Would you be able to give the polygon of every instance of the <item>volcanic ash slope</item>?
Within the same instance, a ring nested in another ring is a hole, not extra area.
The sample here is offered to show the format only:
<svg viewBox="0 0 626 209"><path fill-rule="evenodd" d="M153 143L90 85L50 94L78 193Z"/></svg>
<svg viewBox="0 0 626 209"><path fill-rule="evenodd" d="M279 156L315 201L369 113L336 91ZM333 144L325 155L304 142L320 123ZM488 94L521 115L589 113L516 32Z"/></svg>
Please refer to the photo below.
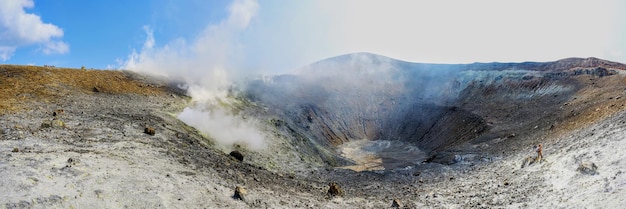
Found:
<svg viewBox="0 0 626 209"><path fill-rule="evenodd" d="M240 103L235 108L242 118L256 118L269 146L263 150L248 150L244 144L226 148L216 143L209 133L202 133L180 121L177 116L192 100L169 82L123 71L89 71L44 67L0 65L0 186L0 208L389 208L394 200L409 208L610 208L623 206L626 182L624 154L626 127L626 77L624 65L593 58L583 59L574 58L545 63L479 63L463 65L442 65L409 63L369 54L353 54L316 63L296 74L277 76L269 80L250 81L240 94L229 98ZM535 145L543 143L543 160L524 165L526 158L536 156ZM329 183L340 186L343 195L328 195ZM242 162L228 155L231 150L238 150L245 156ZM372 157L371 161L346 157L345 150L357 156ZM399 156L393 149L403 150L408 147L415 150ZM238 186L245 196L239 199L233 197ZM389 144L388 149L372 148L372 143L377 146ZM345 79L341 72L348 72L353 79ZM369 155L358 155L359 150L366 150Z"/></svg>

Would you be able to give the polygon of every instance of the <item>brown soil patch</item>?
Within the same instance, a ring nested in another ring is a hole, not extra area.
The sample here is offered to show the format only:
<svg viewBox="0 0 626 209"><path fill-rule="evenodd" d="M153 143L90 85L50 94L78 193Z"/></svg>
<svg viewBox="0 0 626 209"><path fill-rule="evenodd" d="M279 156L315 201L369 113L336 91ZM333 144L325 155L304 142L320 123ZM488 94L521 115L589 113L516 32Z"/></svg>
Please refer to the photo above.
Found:
<svg viewBox="0 0 626 209"><path fill-rule="evenodd" d="M577 78L583 85L584 87L576 93L574 97L562 105L563 114L566 114L565 120L561 122L556 132L557 136L565 133L585 127L598 121L611 116L619 111L626 110L626 79L624 75L620 75L601 77L597 77L585 75Z"/></svg>
<svg viewBox="0 0 626 209"><path fill-rule="evenodd" d="M83 70L67 68L58 68L34 66L0 65L0 114L17 111L28 107L29 103L36 101L45 102L53 102L58 100L69 94L78 92L88 94L102 93L113 94L127 94L154 95L164 93L166 89L161 86L150 85L143 82L131 79L128 75L121 71L103 70ZM93 91L98 88L98 92Z"/></svg>

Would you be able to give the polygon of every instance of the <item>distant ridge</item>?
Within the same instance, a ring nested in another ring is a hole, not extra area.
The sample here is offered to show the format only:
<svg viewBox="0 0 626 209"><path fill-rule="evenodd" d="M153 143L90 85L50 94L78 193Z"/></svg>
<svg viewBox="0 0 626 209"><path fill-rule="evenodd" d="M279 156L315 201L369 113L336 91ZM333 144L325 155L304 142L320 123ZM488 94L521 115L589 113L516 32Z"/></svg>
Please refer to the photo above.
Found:
<svg viewBox="0 0 626 209"><path fill-rule="evenodd" d="M385 63L394 65L402 68L410 66L412 68L428 68L436 66L439 68L457 70L506 70L511 68L538 71L560 71L569 70L575 68L592 68L599 67L614 70L626 70L626 64L601 59L593 57L585 58L579 58L575 57L546 62L536 62L532 61L524 62L490 62L486 63L480 62L465 64L426 63L410 62L391 58L386 56L365 52L354 53L341 55L329 58L314 63L304 68L318 68L327 65L332 65L335 63L344 64L348 63L361 64L366 60L365 64L378 64Z"/></svg>

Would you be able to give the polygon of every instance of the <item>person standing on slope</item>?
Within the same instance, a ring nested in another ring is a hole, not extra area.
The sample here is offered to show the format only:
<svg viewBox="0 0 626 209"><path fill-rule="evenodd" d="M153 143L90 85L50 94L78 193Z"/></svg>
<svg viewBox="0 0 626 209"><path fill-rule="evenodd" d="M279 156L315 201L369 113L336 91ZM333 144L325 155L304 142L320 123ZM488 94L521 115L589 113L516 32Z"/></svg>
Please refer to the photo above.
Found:
<svg viewBox="0 0 626 209"><path fill-rule="evenodd" d="M542 144L538 144L536 151L537 153L537 157L536 161L541 161L543 157L542 150Z"/></svg>

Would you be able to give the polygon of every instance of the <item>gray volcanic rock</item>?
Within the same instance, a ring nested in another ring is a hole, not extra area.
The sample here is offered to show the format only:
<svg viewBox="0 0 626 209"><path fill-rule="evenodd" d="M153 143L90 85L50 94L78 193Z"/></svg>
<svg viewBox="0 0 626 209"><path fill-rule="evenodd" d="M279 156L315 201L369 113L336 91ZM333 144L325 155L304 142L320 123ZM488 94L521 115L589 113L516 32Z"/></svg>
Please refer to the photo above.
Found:
<svg viewBox="0 0 626 209"><path fill-rule="evenodd" d="M270 79L251 81L245 89L247 97L266 106L292 129L310 140L321 153L332 152L338 146L358 139L399 141L422 150L427 154L419 159L448 163L454 161L438 159L454 159L454 153L447 152L465 143L507 133L499 127L492 131L493 119L505 117L518 118L516 121L498 119L510 126L524 125L534 119L512 114L527 114L522 107L519 112L502 112L490 113L481 103L485 101L499 101L512 106L542 97L550 98L544 102L543 108L554 110L580 87L566 79L579 75L608 76L616 74L624 65L592 58L584 59L573 58L545 63L528 62L524 63L425 64L405 62L367 53L358 53L327 59L303 68L293 74L276 76ZM328 161L342 165L342 161L330 160L328 156L322 156ZM546 117L546 113L538 113L537 118ZM495 115L503 113L509 115Z"/></svg>
<svg viewBox="0 0 626 209"><path fill-rule="evenodd" d="M0 66L0 155L0 186L0 208L388 208L392 199L405 208L614 208L626 205L624 148L626 144L625 65L592 58L584 59L575 58L543 63L481 63L454 65L409 63L369 54L357 54L337 57L314 64L296 73L249 81L243 93L234 89L222 105L238 113L235 117L254 119L265 136L267 149L249 150L245 145L222 148L216 140L179 120L177 116L190 102L182 90L139 74L117 71L83 71L68 69L49 69L33 66ZM521 168L520 163L529 156L536 156L534 145L543 144L543 160ZM247 157L241 163L233 158L228 153L235 149ZM584 175L576 168L589 161L583 169L595 170L594 175ZM158 133L154 135L143 134L146 126L154 127ZM237 185L245 201L232 198ZM328 199L331 181L338 187L330 193L339 194ZM63 121L63 125L52 126L53 117ZM52 114L62 108L63 114ZM91 91L96 85L100 92Z"/></svg>

